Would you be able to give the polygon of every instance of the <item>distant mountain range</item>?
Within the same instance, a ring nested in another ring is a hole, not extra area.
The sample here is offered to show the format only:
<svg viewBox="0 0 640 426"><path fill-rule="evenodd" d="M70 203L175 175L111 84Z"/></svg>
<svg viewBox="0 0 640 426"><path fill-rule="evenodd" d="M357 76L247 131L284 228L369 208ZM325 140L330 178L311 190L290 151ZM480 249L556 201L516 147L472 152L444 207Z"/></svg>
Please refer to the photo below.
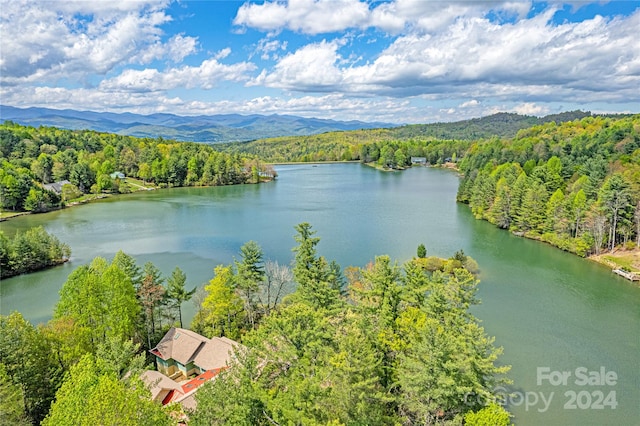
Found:
<svg viewBox="0 0 640 426"><path fill-rule="evenodd" d="M24 125L37 126L49 126L74 130L92 130L141 137L161 137L174 140L213 143L243 141L282 136L296 136L309 135L327 132L388 127L394 127L394 124L378 122L344 121L327 120L286 115L243 115L235 114L188 116L180 116L172 114L162 114L142 115L130 113L118 113L65 110L32 107L24 109L0 105L0 122L8 120Z"/></svg>

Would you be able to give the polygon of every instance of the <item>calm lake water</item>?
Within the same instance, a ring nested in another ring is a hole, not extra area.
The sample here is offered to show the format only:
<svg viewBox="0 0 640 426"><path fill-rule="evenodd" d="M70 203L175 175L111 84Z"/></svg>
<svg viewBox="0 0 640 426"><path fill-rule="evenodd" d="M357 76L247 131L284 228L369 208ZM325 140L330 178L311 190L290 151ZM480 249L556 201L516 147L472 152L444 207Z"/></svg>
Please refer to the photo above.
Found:
<svg viewBox="0 0 640 426"><path fill-rule="evenodd" d="M424 242L430 255L449 257L460 248L477 260L481 268L479 294L482 304L473 309L487 331L505 351L500 362L512 365L509 410L515 414L514 423L525 425L640 425L640 288L614 275L606 268L538 242L518 238L487 223L475 220L466 206L455 204L458 177L448 170L416 168L400 173L385 173L357 164L279 166L279 180L268 184L211 188L183 188L132 194L47 214L21 217L0 225L6 233L41 225L71 246L74 255L66 265L42 272L4 280L0 286L0 312L5 315L16 309L35 324L50 319L60 288L72 270L100 255L110 260L119 249L135 257L141 265L150 260L168 276L176 265L185 271L191 287L211 280L215 265L232 262L243 243L253 239L261 245L267 258L286 264L291 263L296 223L310 222L320 238L319 253L345 266L364 266L377 255L388 254L401 263L415 255L417 245ZM552 380L538 381L538 368L547 368ZM192 304L185 304L184 309L187 324L195 312ZM583 384L583 371L592 372L593 385ZM553 372L569 372L566 382L554 382L559 375ZM601 370L608 372L608 382L601 381ZM618 405L612 409L613 394Z"/></svg>

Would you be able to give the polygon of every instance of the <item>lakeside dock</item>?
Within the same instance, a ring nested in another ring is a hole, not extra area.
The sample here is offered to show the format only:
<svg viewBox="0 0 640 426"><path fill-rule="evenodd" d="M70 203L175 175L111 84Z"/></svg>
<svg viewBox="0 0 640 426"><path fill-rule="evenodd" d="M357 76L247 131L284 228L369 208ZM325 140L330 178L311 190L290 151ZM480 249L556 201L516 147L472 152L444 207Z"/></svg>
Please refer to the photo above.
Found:
<svg viewBox="0 0 640 426"><path fill-rule="evenodd" d="M636 273L632 272L628 272L621 269L613 269L612 272L625 278L631 281L640 281L640 276Z"/></svg>

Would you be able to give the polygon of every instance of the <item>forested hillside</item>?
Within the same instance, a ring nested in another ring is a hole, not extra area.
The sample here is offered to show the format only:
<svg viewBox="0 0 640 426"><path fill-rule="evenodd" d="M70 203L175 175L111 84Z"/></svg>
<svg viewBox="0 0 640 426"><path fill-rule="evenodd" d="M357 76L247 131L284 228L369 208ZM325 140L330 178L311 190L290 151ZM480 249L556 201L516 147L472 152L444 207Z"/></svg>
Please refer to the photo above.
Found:
<svg viewBox="0 0 640 426"><path fill-rule="evenodd" d="M413 156L427 156L433 164L450 156L454 150L448 150L444 147L429 147L435 141L457 141L461 144L480 139L486 139L494 137L507 138L513 137L522 129L552 121L562 122L582 118L591 114L579 111L574 111L540 118L509 113L500 113L481 118L449 123L437 123L409 125L385 129L367 129L344 132L332 132L309 136L297 136L262 139L250 142L226 144L218 145L225 152L249 154L270 162L291 162L365 160L365 155L362 154L363 146L375 143L378 148L370 148L373 153L389 143L410 145L403 148L404 155Z"/></svg>
<svg viewBox="0 0 640 426"><path fill-rule="evenodd" d="M161 186L221 185L259 182L261 174L273 176L273 170L256 160L246 161L241 155L220 153L209 145L171 141L162 139L139 138L92 131L75 131L44 127L27 127L6 122L0 126L0 208L17 211L44 211L59 207L64 202L85 193L123 192L129 189L120 179L110 176L115 172L121 172L127 177L132 177ZM61 194L45 189L42 185L65 180L70 182Z"/></svg>
<svg viewBox="0 0 640 426"><path fill-rule="evenodd" d="M110 261L99 257L73 271L64 284L52 320L36 328L16 312L0 319L0 413L9 424L31 424L57 425L132 424L173 425L187 413L189 425L350 424L455 424L508 426L509 414L496 403L496 384L504 383L509 367L497 365L501 351L468 310L476 303L477 280L472 273L478 265L460 251L449 259L427 257L423 245L416 256L400 267L387 256L379 256L367 267L342 269L316 252L319 239L307 222L296 226L293 268L265 260L261 247L255 242L245 243L235 264L216 266L215 275L202 293L194 295L179 267L166 279L151 262L141 268L132 257L120 252ZM144 356L172 325L181 325L180 305L193 296L199 309L191 328L209 337L224 336L239 340L245 348L235 365L197 391L198 408L184 412L182 406L156 404L138 377L145 364Z"/></svg>
<svg viewBox="0 0 640 426"><path fill-rule="evenodd" d="M591 117L561 124L549 123L521 131L511 140L492 139L473 143L459 165L464 177L458 190L458 200L469 204L476 217L490 221L498 226L529 237L539 239L583 256L606 249L612 250L616 245L640 246L640 115L616 119L599 117Z"/></svg>

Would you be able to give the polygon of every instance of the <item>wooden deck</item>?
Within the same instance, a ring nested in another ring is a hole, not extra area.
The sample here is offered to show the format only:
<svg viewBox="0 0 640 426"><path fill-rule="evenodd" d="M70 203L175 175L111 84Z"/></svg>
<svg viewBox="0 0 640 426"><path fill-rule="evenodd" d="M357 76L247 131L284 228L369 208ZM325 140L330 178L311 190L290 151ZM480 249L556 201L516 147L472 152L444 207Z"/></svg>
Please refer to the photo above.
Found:
<svg viewBox="0 0 640 426"><path fill-rule="evenodd" d="M628 272L621 269L614 269L613 272L631 281L640 281L640 276L636 273L632 272Z"/></svg>

